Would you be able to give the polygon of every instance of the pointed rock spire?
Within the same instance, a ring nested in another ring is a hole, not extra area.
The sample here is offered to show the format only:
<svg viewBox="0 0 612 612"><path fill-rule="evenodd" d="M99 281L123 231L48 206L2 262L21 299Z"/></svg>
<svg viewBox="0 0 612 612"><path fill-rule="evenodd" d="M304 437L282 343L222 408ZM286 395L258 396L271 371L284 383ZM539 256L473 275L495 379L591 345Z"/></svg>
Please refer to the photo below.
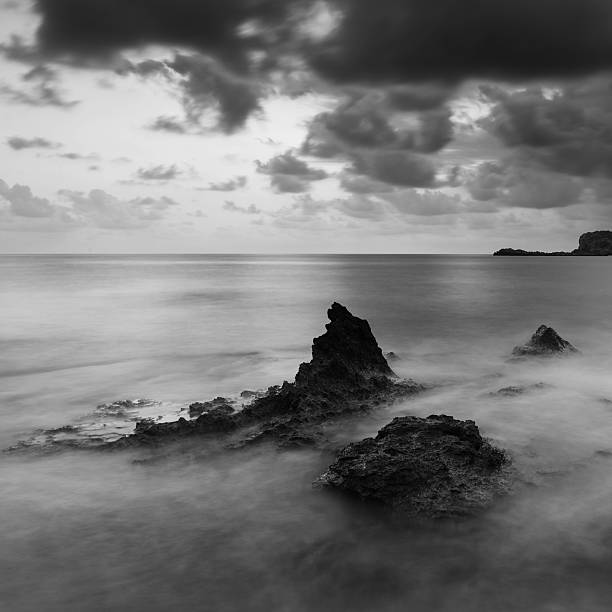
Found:
<svg viewBox="0 0 612 612"><path fill-rule="evenodd" d="M545 356L566 353L577 353L578 351L571 343L564 339L551 327L545 325L541 325L532 336L530 340L524 345L513 348L513 356Z"/></svg>

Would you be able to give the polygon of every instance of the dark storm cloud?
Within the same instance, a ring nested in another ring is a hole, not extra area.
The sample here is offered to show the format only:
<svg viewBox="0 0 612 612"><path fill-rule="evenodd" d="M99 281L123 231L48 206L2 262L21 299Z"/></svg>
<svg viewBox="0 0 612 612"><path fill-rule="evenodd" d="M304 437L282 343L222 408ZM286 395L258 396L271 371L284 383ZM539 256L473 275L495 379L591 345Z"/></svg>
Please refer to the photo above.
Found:
<svg viewBox="0 0 612 612"><path fill-rule="evenodd" d="M401 121L406 119L404 115L396 116L393 108L389 108L386 99L380 100L378 96L365 95L342 104L333 111L319 114L311 122L308 135L303 146L305 152L323 157L331 157L351 148L385 148L430 153L438 151L452 140L453 128L450 110L444 107L421 112L416 115L412 125L403 127Z"/></svg>
<svg viewBox="0 0 612 612"><path fill-rule="evenodd" d="M410 152L400 151L365 151L353 154L353 168L356 173L368 176L377 181L399 186L422 187L432 187L435 181L436 173L435 167L429 159L424 156Z"/></svg>
<svg viewBox="0 0 612 612"><path fill-rule="evenodd" d="M475 169L468 178L465 185L470 195L477 201L496 203L509 207L543 209L566 207L580 202L585 186L584 182L579 178L562 174L543 171L516 164L516 159L504 163L500 162L484 162Z"/></svg>
<svg viewBox="0 0 612 612"><path fill-rule="evenodd" d="M123 49L152 44L164 44L185 46L213 55L236 68L245 70L249 62L248 52L268 47L281 41L285 27L290 21L296 6L308 3L293 0L155 0L36 0L36 7L43 17L39 33L40 44L49 52L76 54L84 56L109 56Z"/></svg>
<svg viewBox="0 0 612 612"><path fill-rule="evenodd" d="M181 120L173 117L158 117L151 127L155 130L184 133L198 129L205 113L211 109L216 110L218 116L217 127L226 132L231 133L245 124L249 116L260 109L259 97L263 94L260 84L250 79L230 73L217 62L198 54L177 54L171 59L163 61L150 59L135 63L125 62L118 70L118 74L135 74L144 78L160 76L175 84L178 88L182 105L185 113L185 119Z"/></svg>
<svg viewBox="0 0 612 612"><path fill-rule="evenodd" d="M481 122L483 126L501 139L506 145L517 149L524 162L552 171L579 176L597 176L612 177L612 80L601 77L579 84L569 84L551 91L537 86L514 92L508 92L499 87L488 86L481 89L486 98L495 102L490 115Z"/></svg>
<svg viewBox="0 0 612 612"><path fill-rule="evenodd" d="M339 81L402 82L439 80L458 81L471 77L485 77L517 79L582 74L612 66L612 4L607 0L380 0L374 4L369 0L334 0L333 5L339 8L343 15L340 26L328 40L318 45L312 57L313 65L322 73Z"/></svg>
<svg viewBox="0 0 612 612"><path fill-rule="evenodd" d="M19 151L26 149L54 149L60 147L60 144L41 137L26 138L17 136L14 136L7 139L7 143L10 148L14 150Z"/></svg>
<svg viewBox="0 0 612 612"><path fill-rule="evenodd" d="M309 45L300 35L304 11L318 4L313 0L71 0L36 0L36 7L43 17L38 39L46 51L87 55L108 55L122 49L151 44L182 45L213 55L229 65L245 70L250 63L249 51L262 50L278 54L292 42L294 52L301 52L324 75L338 81L350 82L365 81L390 82L431 81L452 82L472 77L529 78L581 74L612 66L612 4L607 0L434 0L329 0L328 5L340 15L338 25L326 39Z"/></svg>

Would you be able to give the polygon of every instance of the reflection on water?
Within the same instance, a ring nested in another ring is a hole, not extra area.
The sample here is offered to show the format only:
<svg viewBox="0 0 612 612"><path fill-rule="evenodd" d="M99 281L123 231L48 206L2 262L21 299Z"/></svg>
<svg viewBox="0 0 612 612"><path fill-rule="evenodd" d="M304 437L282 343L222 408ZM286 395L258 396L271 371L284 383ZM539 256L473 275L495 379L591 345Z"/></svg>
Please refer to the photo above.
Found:
<svg viewBox="0 0 612 612"><path fill-rule="evenodd" d="M7 447L41 429L59 427L91 416L97 405L123 398L150 397L176 407L195 400L266 386L292 377L299 362L308 357L310 339L322 331L324 309L335 299L369 319L382 347L403 357L392 366L402 374L438 386L422 395L331 431L337 443L370 435L396 415L443 413L476 420L484 434L511 452L518 475L514 493L485 515L469 521L405 525L373 508L312 487L311 482L332 460L328 451L279 452L266 447L228 454L195 440L157 450L104 453L68 451L52 455L4 454L0 459L0 605L12 611L190 610L333 611L610 611L612 604L612 379L609 374L612 363L612 271L606 258L501 259L470 257L126 257L0 258L0 390L0 446ZM538 363L504 361L513 346L525 340L541 322L549 324L584 352L582 357ZM547 383L512 397L490 395L501 387L530 385Z"/></svg>

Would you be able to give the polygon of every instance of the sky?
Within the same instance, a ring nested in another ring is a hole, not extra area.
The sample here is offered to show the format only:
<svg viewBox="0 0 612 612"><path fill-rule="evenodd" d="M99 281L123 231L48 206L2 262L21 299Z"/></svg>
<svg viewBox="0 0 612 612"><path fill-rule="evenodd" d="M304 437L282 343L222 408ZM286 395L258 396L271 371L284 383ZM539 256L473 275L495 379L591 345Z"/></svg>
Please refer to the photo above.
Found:
<svg viewBox="0 0 612 612"><path fill-rule="evenodd" d="M503 247L569 251L582 232L612 227L612 2L605 0L221 0L0 0L0 253L486 253Z"/></svg>

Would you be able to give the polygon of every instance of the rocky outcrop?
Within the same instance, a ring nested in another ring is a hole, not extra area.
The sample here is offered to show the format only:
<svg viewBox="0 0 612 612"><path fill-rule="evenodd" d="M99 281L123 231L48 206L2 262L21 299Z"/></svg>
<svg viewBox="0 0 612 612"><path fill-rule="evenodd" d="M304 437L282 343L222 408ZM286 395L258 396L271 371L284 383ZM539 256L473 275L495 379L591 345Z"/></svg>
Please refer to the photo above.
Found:
<svg viewBox="0 0 612 612"><path fill-rule="evenodd" d="M223 397L219 397L207 402L196 402L189 405L189 416L193 418L214 410L219 414L223 413L228 414L232 414L235 410L233 406L233 401Z"/></svg>
<svg viewBox="0 0 612 612"><path fill-rule="evenodd" d="M323 335L313 340L311 361L300 365L293 383L285 382L280 386L270 387L266 393L249 392L244 395L254 399L237 412L226 398L217 398L209 402L195 403L190 406L190 414L198 417L193 420L180 419L169 423L140 423L133 434L118 441L115 445L149 444L166 439L214 433L244 432L233 445L248 444L271 439L282 445L315 444L320 438L319 425L336 417L366 411L375 406L419 391L423 387L411 381L399 381L386 361L367 321L354 316L342 305L334 303L327 313L330 320Z"/></svg>
<svg viewBox="0 0 612 612"><path fill-rule="evenodd" d="M514 348L512 353L514 357L543 356L549 356L558 355L566 353L578 353L578 351L571 343L564 339L552 328L545 325L541 325L526 344Z"/></svg>
<svg viewBox="0 0 612 612"><path fill-rule="evenodd" d="M422 418L410 416L396 418L378 432L377 437L350 444L341 450L337 459L319 479L318 484L348 492L363 499L382 503L403 514L427 516L435 518L468 515L487 507L497 495L505 491L505 479L501 468L508 462L504 452L496 448L482 438L474 421L459 421L449 416L441 415Z"/></svg>
<svg viewBox="0 0 612 612"><path fill-rule="evenodd" d="M612 255L612 231L595 231L582 234L579 240L579 248L572 253L575 255L598 256L608 256Z"/></svg>
<svg viewBox="0 0 612 612"><path fill-rule="evenodd" d="M579 239L579 247L571 252L556 252L526 251L521 249L505 248L499 250L494 253L494 256L607 256L612 255L612 231L601 230L582 234Z"/></svg>

